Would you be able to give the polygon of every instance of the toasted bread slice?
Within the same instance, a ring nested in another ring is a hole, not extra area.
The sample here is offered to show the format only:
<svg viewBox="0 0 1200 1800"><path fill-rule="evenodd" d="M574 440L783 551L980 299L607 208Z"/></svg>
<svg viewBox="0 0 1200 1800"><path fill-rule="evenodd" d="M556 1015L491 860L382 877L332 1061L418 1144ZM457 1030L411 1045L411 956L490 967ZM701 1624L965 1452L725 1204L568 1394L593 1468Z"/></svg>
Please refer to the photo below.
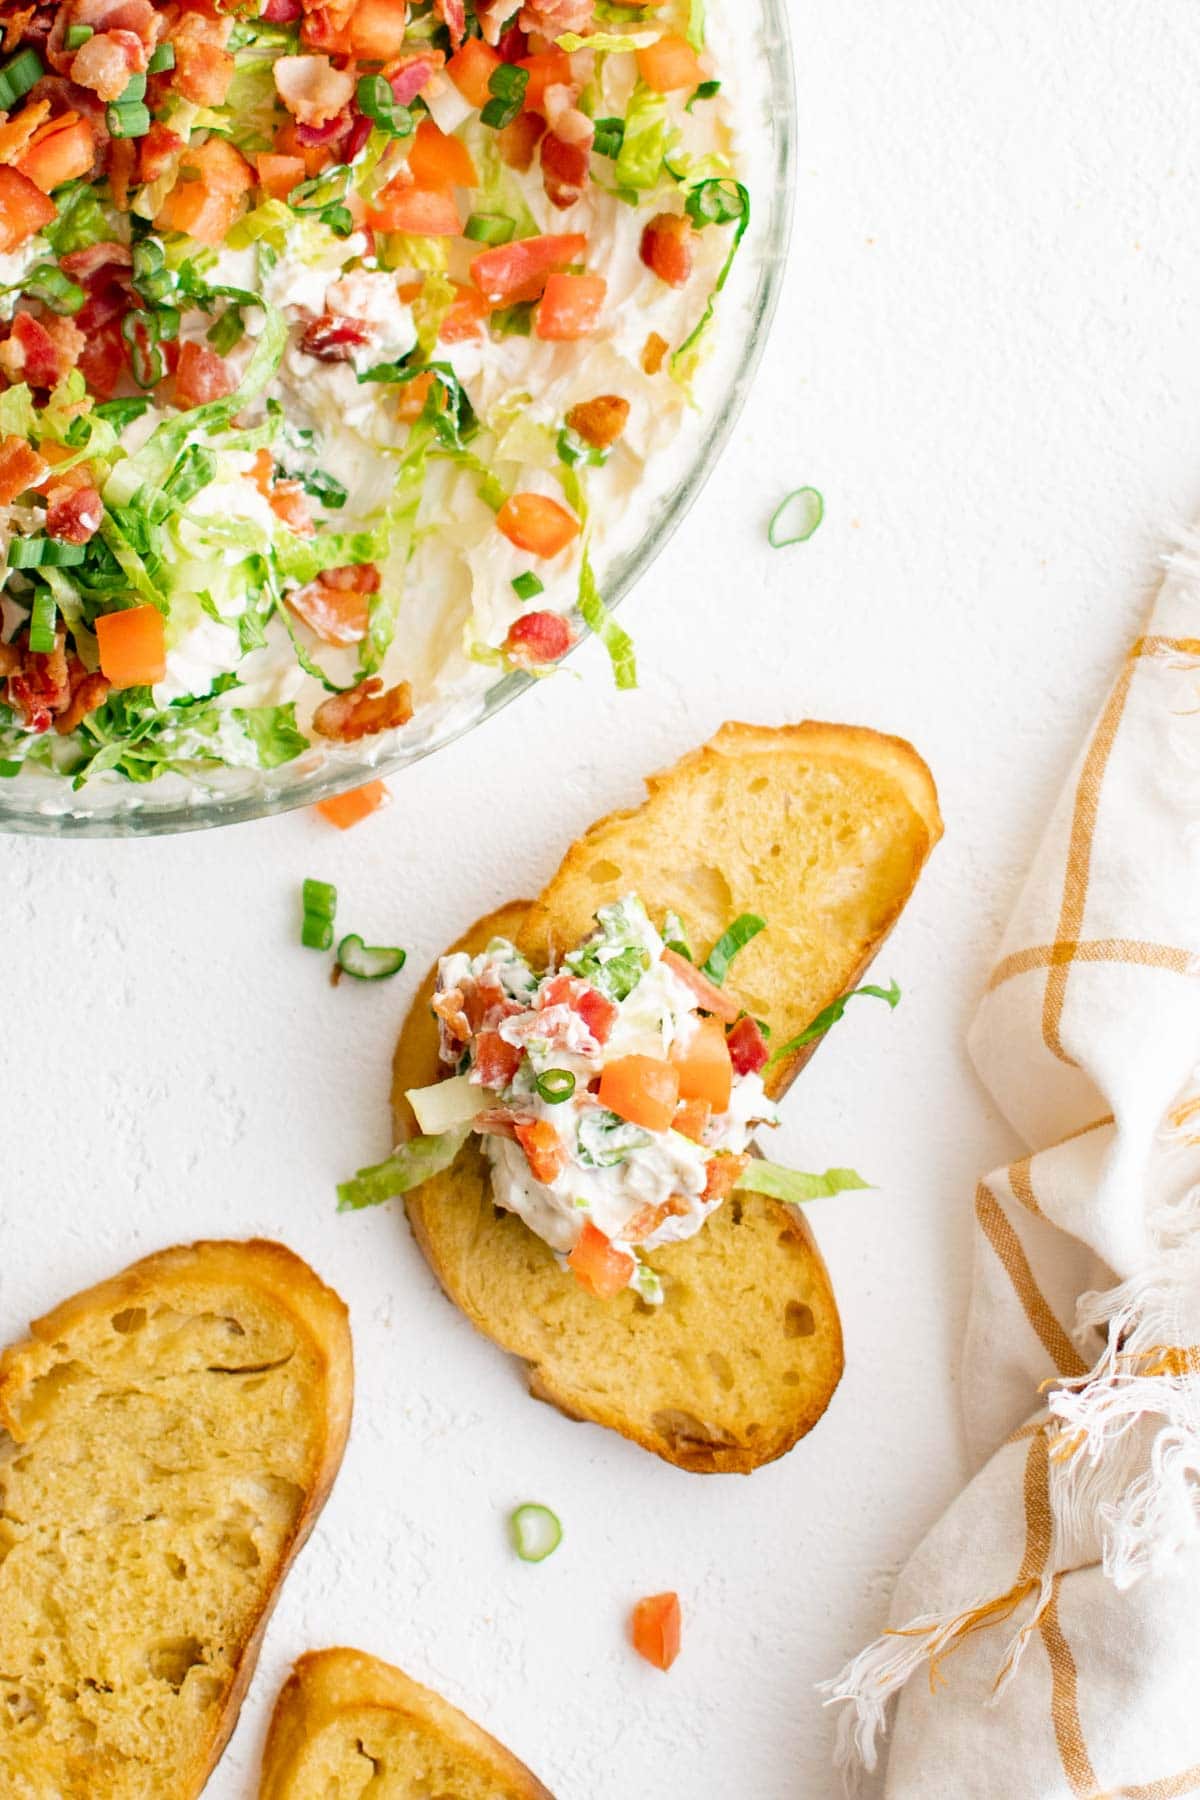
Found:
<svg viewBox="0 0 1200 1800"><path fill-rule="evenodd" d="M320 1511L341 1463L352 1405L352 1356L346 1308L305 1263L278 1243L204 1242L159 1253L67 1301L32 1326L32 1336L0 1355L0 1793L8 1800L190 1800L200 1793L232 1730L279 1586Z"/></svg>
<svg viewBox="0 0 1200 1800"><path fill-rule="evenodd" d="M511 1753L456 1708L391 1665L353 1649L335 1648L306 1654L298 1660L277 1701L265 1749L259 1800L346 1800L369 1793L372 1800L554 1800L547 1789Z"/></svg>
<svg viewBox="0 0 1200 1800"><path fill-rule="evenodd" d="M708 744L651 782L642 806L602 819L572 847L538 902L512 904L484 920L455 947L479 951L496 933L512 937L539 967L588 935L596 908L629 892L639 892L655 920L677 910L702 957L735 915L754 910L769 926L739 953L726 985L746 1010L769 1023L774 1045L785 1044L860 978L902 910L942 828L933 780L911 745L866 730L809 723L780 729L729 724ZM516 1217L493 1206L485 1158L471 1139L451 1169L425 1183L406 1199L413 1230L444 1289L482 1332L529 1364L530 1390L572 1416L605 1424L682 1468L700 1472L749 1472L784 1453L815 1424L831 1398L843 1368L840 1324L828 1274L803 1215L752 1193L734 1194L694 1237L645 1256L665 1284L665 1305L651 1308L630 1291L600 1302L565 1277L547 1246ZM404 1091L437 1077L437 1035L429 1010L432 974L410 1012L394 1058L393 1102L400 1135L413 1129ZM767 1089L778 1096L813 1053L815 1042L773 1067Z"/></svg>

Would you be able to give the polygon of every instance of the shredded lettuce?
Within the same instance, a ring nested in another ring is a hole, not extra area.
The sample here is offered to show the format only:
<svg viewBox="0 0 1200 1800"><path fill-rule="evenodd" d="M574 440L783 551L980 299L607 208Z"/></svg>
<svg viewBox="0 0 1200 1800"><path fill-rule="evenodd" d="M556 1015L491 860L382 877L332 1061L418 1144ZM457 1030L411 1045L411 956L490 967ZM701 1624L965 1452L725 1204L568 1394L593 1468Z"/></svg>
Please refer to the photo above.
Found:
<svg viewBox="0 0 1200 1800"><path fill-rule="evenodd" d="M240 218L228 229L225 240L228 247L235 250L246 248L252 243L264 241L281 253L285 247L289 233L296 224L295 216L283 200L269 199Z"/></svg>
<svg viewBox="0 0 1200 1800"><path fill-rule="evenodd" d="M791 1204L801 1204L819 1198L829 1197L845 1191L866 1190L871 1186L855 1170L833 1168L819 1174L792 1170L763 1159L752 1157L736 1185L740 1189L761 1193Z"/></svg>
<svg viewBox="0 0 1200 1800"><path fill-rule="evenodd" d="M703 51L705 47L706 13L707 0L690 0L689 24L687 34L688 43L699 53Z"/></svg>
<svg viewBox="0 0 1200 1800"><path fill-rule="evenodd" d="M801 1032L777 1049L771 1057L769 1067L774 1065L823 1035L842 1018L849 1001L855 997L874 997L885 1001L893 1011L901 998L900 986L893 980L887 988L869 984L857 988L833 1001Z"/></svg>
<svg viewBox="0 0 1200 1800"><path fill-rule="evenodd" d="M590 536L586 490L580 468L563 464L557 471L565 496L584 526L581 544L577 605L584 622L602 644L609 656L616 687L620 690L631 690L638 686L636 655L632 638L613 618L599 591L589 555Z"/></svg>
<svg viewBox="0 0 1200 1800"><path fill-rule="evenodd" d="M667 99L639 80L628 103L622 145L615 162L615 178L618 187L642 192L656 187L661 177L664 160L678 135L669 118Z"/></svg>
<svg viewBox="0 0 1200 1800"><path fill-rule="evenodd" d="M310 741L299 729L296 723L294 703L232 709L233 716L243 727L258 753L259 766L265 769L273 769L293 759L309 746Z"/></svg>
<svg viewBox="0 0 1200 1800"><path fill-rule="evenodd" d="M647 940L651 927L643 903L636 896L629 896L598 909L596 916L598 930L577 949L563 957L563 964L575 975L590 982L614 1002L620 1003L632 992L649 966Z"/></svg>
<svg viewBox="0 0 1200 1800"><path fill-rule="evenodd" d="M736 918L714 945L701 970L717 987L722 986L734 956L755 936L765 928L766 922L756 914L746 913Z"/></svg>
<svg viewBox="0 0 1200 1800"><path fill-rule="evenodd" d="M90 180L82 179L57 188L53 197L58 215L41 230L41 235L59 258L68 253L99 242L108 241L119 235L98 199Z"/></svg>
<svg viewBox="0 0 1200 1800"><path fill-rule="evenodd" d="M739 183L720 183L721 187L733 185L740 200L740 213L736 214L737 222L729 250L699 321L692 331L670 358L670 369L673 379L685 384L691 379L700 360L704 340L715 313L716 300L726 283L734 261L750 222L750 197L745 187ZM710 185L702 182L700 188Z"/></svg>
<svg viewBox="0 0 1200 1800"><path fill-rule="evenodd" d="M21 382L0 393L0 433L29 439L36 433L36 414L30 389L27 383Z"/></svg>
<svg viewBox="0 0 1200 1800"><path fill-rule="evenodd" d="M616 34L610 33L592 33L584 36L571 31L556 37L555 42L558 47L569 53L581 50L590 50L602 52L633 52L657 42L660 34L655 31Z"/></svg>
<svg viewBox="0 0 1200 1800"><path fill-rule="evenodd" d="M451 1165L465 1142L470 1130L469 1124L432 1137L416 1136L398 1148L392 1156L380 1164L360 1170L355 1177L338 1185L338 1212L354 1211L381 1204L407 1193Z"/></svg>

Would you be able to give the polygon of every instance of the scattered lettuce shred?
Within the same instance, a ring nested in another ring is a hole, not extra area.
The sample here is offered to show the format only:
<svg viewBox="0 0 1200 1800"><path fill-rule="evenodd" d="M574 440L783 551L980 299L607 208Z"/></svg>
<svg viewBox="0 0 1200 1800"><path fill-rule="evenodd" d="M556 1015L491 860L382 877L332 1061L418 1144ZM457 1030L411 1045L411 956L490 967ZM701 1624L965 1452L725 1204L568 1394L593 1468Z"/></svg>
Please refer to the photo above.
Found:
<svg viewBox="0 0 1200 1800"><path fill-rule="evenodd" d="M617 187L640 192L651 190L661 181L664 162L677 136L676 128L670 122L667 97L657 93L639 80L628 103L622 144L614 166Z"/></svg>
<svg viewBox="0 0 1200 1800"><path fill-rule="evenodd" d="M338 1212L356 1211L384 1203L409 1192L451 1165L466 1141L471 1126L463 1125L434 1136L415 1136L397 1149L393 1155L380 1164L360 1170L353 1178L338 1185Z"/></svg>
<svg viewBox="0 0 1200 1800"><path fill-rule="evenodd" d="M833 1001L801 1032L777 1049L771 1057L769 1066L773 1066L823 1035L842 1018L850 1000L856 997L874 997L885 1001L893 1011L902 997L899 985L893 980L886 988L871 984L861 986Z"/></svg>
<svg viewBox="0 0 1200 1800"><path fill-rule="evenodd" d="M752 1157L737 1183L738 1189L760 1193L791 1204L801 1204L820 1198L831 1197L844 1191L867 1190L871 1186L853 1169L831 1168L820 1174L792 1170L764 1159Z"/></svg>

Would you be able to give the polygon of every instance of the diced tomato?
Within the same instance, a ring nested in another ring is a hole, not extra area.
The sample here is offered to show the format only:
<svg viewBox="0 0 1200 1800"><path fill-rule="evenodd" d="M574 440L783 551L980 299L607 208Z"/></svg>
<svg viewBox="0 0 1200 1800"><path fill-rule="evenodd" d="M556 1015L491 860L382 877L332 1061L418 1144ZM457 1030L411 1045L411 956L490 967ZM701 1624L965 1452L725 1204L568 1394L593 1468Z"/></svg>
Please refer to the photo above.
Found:
<svg viewBox="0 0 1200 1800"><path fill-rule="evenodd" d="M94 627L98 640L101 670L115 689L143 685L150 685L163 679L166 669L165 622L162 614L152 605L143 605L121 611L98 615Z"/></svg>
<svg viewBox="0 0 1200 1800"><path fill-rule="evenodd" d="M348 29L352 53L360 60L386 62L403 53L407 8L393 0L358 0L350 19Z"/></svg>
<svg viewBox="0 0 1200 1800"><path fill-rule="evenodd" d="M697 1143L702 1142L704 1132L711 1118L712 1108L706 1099L682 1099L677 1108L673 1121L673 1129Z"/></svg>
<svg viewBox="0 0 1200 1800"><path fill-rule="evenodd" d="M175 376L175 399L181 408L190 409L227 396L237 385L236 376L228 363L208 346L189 340L182 345Z"/></svg>
<svg viewBox="0 0 1200 1800"><path fill-rule="evenodd" d="M302 0L265 0L259 16L264 22L282 24L293 23L302 16Z"/></svg>
<svg viewBox="0 0 1200 1800"><path fill-rule="evenodd" d="M197 170L195 175L186 175L183 169L159 211L155 223L162 228L184 232L206 245L220 246L254 183L253 171L237 149L223 137L213 134L199 147L188 146L186 171Z"/></svg>
<svg viewBox="0 0 1200 1800"><path fill-rule="evenodd" d="M88 329L84 348L80 356L78 365L91 394L103 400L114 397L128 360L127 349L119 321L115 317L102 324L93 326Z"/></svg>
<svg viewBox="0 0 1200 1800"><path fill-rule="evenodd" d="M245 472L245 477L253 482L258 492L265 498L269 498L274 476L274 462L269 450L264 447L255 452L250 469Z"/></svg>
<svg viewBox="0 0 1200 1800"><path fill-rule="evenodd" d="M648 87L661 94L680 89L693 90L705 80L704 73L696 53L686 39L674 34L666 34L655 43L640 49L636 53L639 74Z"/></svg>
<svg viewBox="0 0 1200 1800"><path fill-rule="evenodd" d="M19 159L17 168L46 195L68 181L91 173L95 159L95 138L90 123L76 113L68 112L40 128L29 147Z"/></svg>
<svg viewBox="0 0 1200 1800"><path fill-rule="evenodd" d="M474 1066L485 1086L498 1089L508 1086L514 1078L522 1060L523 1052L519 1047L510 1044L495 1031L483 1031L476 1037Z"/></svg>
<svg viewBox="0 0 1200 1800"><path fill-rule="evenodd" d="M670 1060L678 1072L680 1096L685 1099L706 1101L716 1114L728 1110L732 1085L732 1064L723 1026L719 1019L707 1018L700 1021L685 1045L672 1047Z"/></svg>
<svg viewBox="0 0 1200 1800"><path fill-rule="evenodd" d="M331 824L342 830L349 829L389 802L390 796L384 781L376 780L357 788L316 803L315 810Z"/></svg>
<svg viewBox="0 0 1200 1800"><path fill-rule="evenodd" d="M565 1163L565 1155L554 1126L544 1119L514 1121L514 1135L525 1153L533 1179L549 1185L557 1178Z"/></svg>
<svg viewBox="0 0 1200 1800"><path fill-rule="evenodd" d="M607 282L600 276L555 273L549 276L535 319L535 332L540 339L551 341L571 341L589 335L599 323L607 292Z"/></svg>
<svg viewBox="0 0 1200 1800"><path fill-rule="evenodd" d="M695 230L690 219L683 215L663 213L654 217L644 228L640 243L640 257L643 263L668 285L677 288L685 286L693 271Z"/></svg>
<svg viewBox="0 0 1200 1800"><path fill-rule="evenodd" d="M285 200L295 186L305 179L306 170L302 156L283 155L276 152L259 152L255 158L259 184L269 197Z"/></svg>
<svg viewBox="0 0 1200 1800"><path fill-rule="evenodd" d="M522 105L526 111L545 113L547 87L555 86L572 86L572 75L570 57L565 51L555 48L520 60L517 66L528 70L529 78Z"/></svg>
<svg viewBox="0 0 1200 1800"><path fill-rule="evenodd" d="M286 595L286 604L325 642L344 647L361 641L367 634L370 612L370 596L379 590L381 582L376 564L368 563L327 570L313 581Z"/></svg>
<svg viewBox="0 0 1200 1800"><path fill-rule="evenodd" d="M680 1095L679 1073L667 1059L634 1054L615 1059L603 1066L598 1094L599 1103L629 1122L654 1131L664 1131L670 1127Z"/></svg>
<svg viewBox="0 0 1200 1800"><path fill-rule="evenodd" d="M103 515L103 501L97 489L89 484L76 486L52 484L47 491L47 506L45 524L47 535L59 540L76 544L88 543L99 528Z"/></svg>
<svg viewBox="0 0 1200 1800"><path fill-rule="evenodd" d="M507 306L517 302L539 299L551 274L564 269L585 257L588 243L585 233L537 235L487 250L474 257L469 268L472 280L493 306Z"/></svg>
<svg viewBox="0 0 1200 1800"><path fill-rule="evenodd" d="M545 192L552 205L559 209L565 209L577 203L589 186L590 170L591 138L585 143L567 142L550 130L542 139L541 164Z"/></svg>
<svg viewBox="0 0 1200 1800"><path fill-rule="evenodd" d="M608 1041L619 1010L616 1005L591 984L577 977L564 973L553 977L542 989L538 1004L541 1009L558 1006L567 1006L582 1018L595 1042L601 1046Z"/></svg>
<svg viewBox="0 0 1200 1800"><path fill-rule="evenodd" d="M24 438L9 434L0 441L0 504L8 504L29 488L43 479L50 465Z"/></svg>
<svg viewBox="0 0 1200 1800"><path fill-rule="evenodd" d="M519 172L526 172L531 168L536 148L546 129L544 121L539 114L523 111L507 126L501 128L496 137L497 147L502 161L508 166Z"/></svg>
<svg viewBox="0 0 1200 1800"><path fill-rule="evenodd" d="M0 253L8 253L18 247L58 215L54 204L33 181L16 169L0 164Z"/></svg>
<svg viewBox="0 0 1200 1800"><path fill-rule="evenodd" d="M515 22L504 30L496 44L497 51L505 62L516 63L529 53L528 35Z"/></svg>
<svg viewBox="0 0 1200 1800"><path fill-rule="evenodd" d="M719 1152L709 1159L706 1170L706 1184L701 1197L706 1202L722 1200L735 1188L749 1160L748 1156Z"/></svg>
<svg viewBox="0 0 1200 1800"><path fill-rule="evenodd" d="M608 1237L588 1220L567 1260L576 1279L584 1290L597 1299L612 1299L627 1287L636 1267L635 1259L625 1252L614 1249Z"/></svg>
<svg viewBox="0 0 1200 1800"><path fill-rule="evenodd" d="M452 193L442 190L427 190L395 181L383 189L367 216L367 222L371 229L435 237L455 237L461 235L462 223Z"/></svg>
<svg viewBox="0 0 1200 1800"><path fill-rule="evenodd" d="M729 1023L735 1022L741 1010L739 1003L713 983L689 961L671 949L663 949L661 960L692 992L700 1008Z"/></svg>
<svg viewBox="0 0 1200 1800"><path fill-rule="evenodd" d="M412 424L420 417L432 391L434 378L430 372L424 372L400 387L396 408L396 418L402 422Z"/></svg>
<svg viewBox="0 0 1200 1800"><path fill-rule="evenodd" d="M451 344L478 338L491 310L484 297L475 286L455 284L455 297L442 320L439 332L440 341Z"/></svg>
<svg viewBox="0 0 1200 1800"><path fill-rule="evenodd" d="M425 117L418 126L409 151L408 167L417 187L434 190L446 190L458 186L471 188L478 185L478 173L466 145L457 137L442 132L432 118Z"/></svg>
<svg viewBox="0 0 1200 1800"><path fill-rule="evenodd" d="M446 72L464 97L474 108L482 110L490 98L489 82L492 74L501 64L502 58L479 38L468 38L446 64Z"/></svg>
<svg viewBox="0 0 1200 1800"><path fill-rule="evenodd" d="M572 631L567 621L559 615L548 611L524 613L510 627L503 645L505 653L513 663L519 666L539 666L557 661L569 650L574 640Z"/></svg>
<svg viewBox="0 0 1200 1800"><path fill-rule="evenodd" d="M738 1020L728 1035L727 1044L734 1070L740 1075L757 1073L766 1065L769 1055L767 1044L757 1021L748 1015Z"/></svg>
<svg viewBox="0 0 1200 1800"><path fill-rule="evenodd" d="M552 498L533 492L513 494L496 513L496 527L518 548L530 554L545 558L556 556L579 534L579 521L565 508Z"/></svg>
<svg viewBox="0 0 1200 1800"><path fill-rule="evenodd" d="M184 140L175 132L158 120L152 120L149 130L137 143L139 182L144 183L156 180L164 173L184 147Z"/></svg>
<svg viewBox="0 0 1200 1800"><path fill-rule="evenodd" d="M677 1593L669 1592L641 1599L634 1608L631 1624L632 1642L638 1653L654 1667L664 1672L668 1671L679 1654L681 1642L681 1609Z"/></svg>
<svg viewBox="0 0 1200 1800"><path fill-rule="evenodd" d="M290 531L299 536L311 536L316 534L308 499L300 481L285 480L274 483L269 499L271 509Z"/></svg>
<svg viewBox="0 0 1200 1800"><path fill-rule="evenodd" d="M12 320L11 343L19 347L20 379L24 380L33 388L52 388L68 373L73 364L73 360L42 321L23 311L18 311Z"/></svg>

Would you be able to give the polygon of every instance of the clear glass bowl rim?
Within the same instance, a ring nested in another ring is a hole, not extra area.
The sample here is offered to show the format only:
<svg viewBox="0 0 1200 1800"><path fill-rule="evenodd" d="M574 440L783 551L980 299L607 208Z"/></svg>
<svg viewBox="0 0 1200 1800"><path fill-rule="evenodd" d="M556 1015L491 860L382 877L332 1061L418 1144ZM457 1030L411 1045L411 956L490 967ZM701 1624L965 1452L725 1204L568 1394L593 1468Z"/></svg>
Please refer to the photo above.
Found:
<svg viewBox="0 0 1200 1800"><path fill-rule="evenodd" d="M758 243L753 290L746 297L747 328L741 354L708 422L709 427L687 472L665 501L654 529L604 569L602 586L609 610L615 610L681 525L712 473L737 422L769 336L783 280L793 213L796 97L786 0L758 0L758 25L764 53L770 152L762 161L762 192L755 191L758 213L767 215L756 231ZM163 835L247 822L306 806L398 772L476 729L537 682L538 677L512 672L487 689L475 716L454 724L439 735L366 761L331 760L330 766L289 779L286 765L276 786L265 785L252 793L224 795L196 788L183 799L172 798L156 804L153 784L131 784L106 811L89 808L87 788L74 795L65 781L43 792L43 803L32 803L0 781L0 833L95 838ZM588 633L576 614L580 640ZM43 804L52 791L53 810ZM103 799L111 801L114 789L107 788Z"/></svg>

